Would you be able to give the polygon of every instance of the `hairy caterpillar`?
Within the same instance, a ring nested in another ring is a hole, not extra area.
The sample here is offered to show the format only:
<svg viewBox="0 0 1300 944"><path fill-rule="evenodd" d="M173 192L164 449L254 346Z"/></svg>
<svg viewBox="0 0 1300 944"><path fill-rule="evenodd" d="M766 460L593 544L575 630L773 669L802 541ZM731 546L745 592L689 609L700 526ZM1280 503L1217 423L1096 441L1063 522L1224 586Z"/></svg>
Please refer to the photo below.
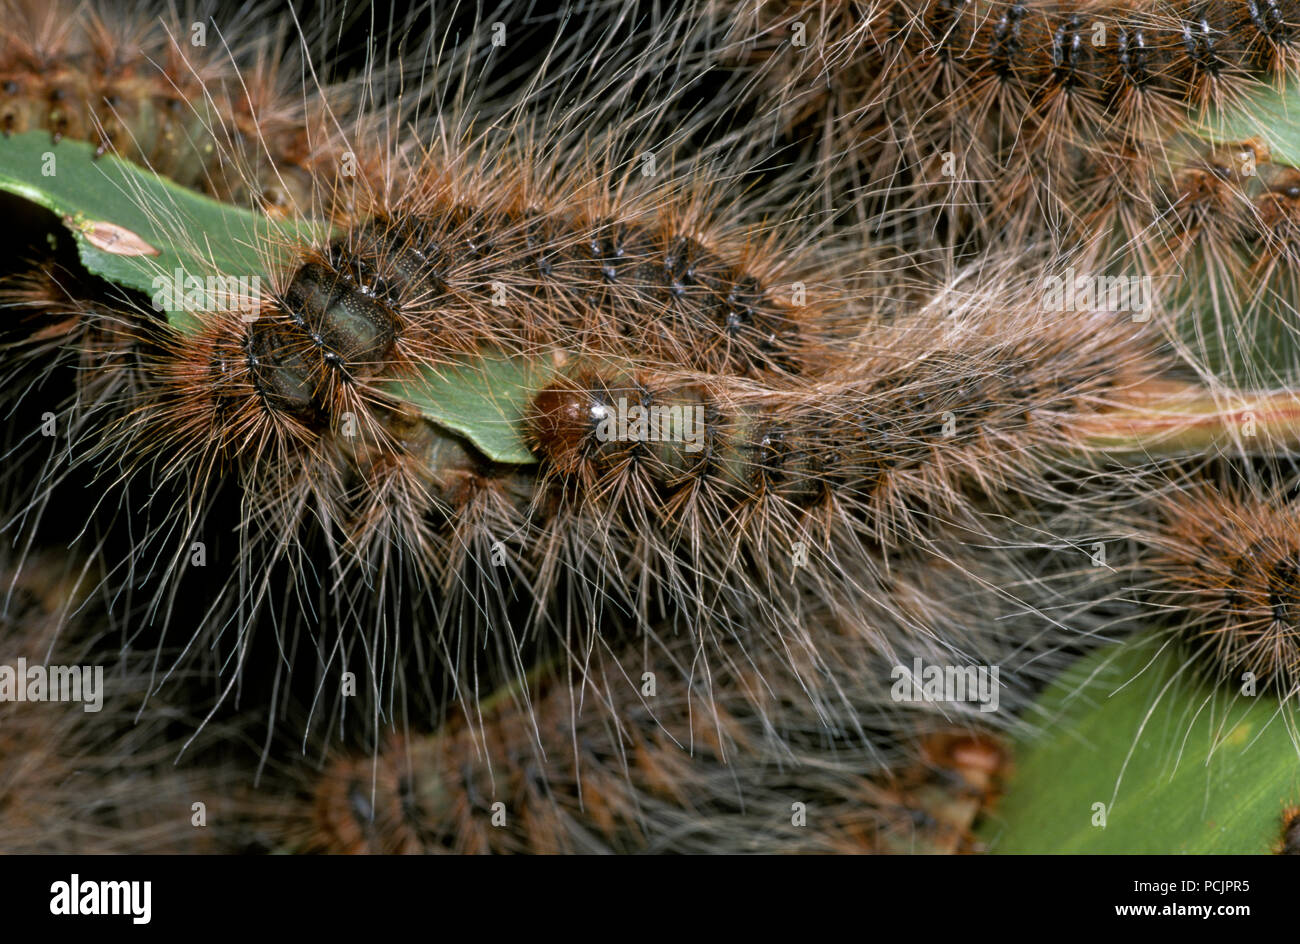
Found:
<svg viewBox="0 0 1300 944"><path fill-rule="evenodd" d="M298 843L321 852L620 852L763 851L906 852L959 848L1005 757L988 730L994 716L930 705L911 706L911 719L889 703L889 662L861 647L861 629L837 628L820 615L821 657L792 671L786 656L739 639L721 640L708 670L694 640L682 636L595 660L577 692L544 680L527 700L510 691L493 698L477 723L455 718L434 736L393 738L377 755L333 760L312 785ZM989 652L981 657L1030 665L1044 652ZM687 678L679 678L682 663L702 667ZM808 689L824 694L810 703ZM903 618L880 611L878 619Z"/></svg>
<svg viewBox="0 0 1300 944"><path fill-rule="evenodd" d="M1122 144L1161 148L1201 103L1230 101L1294 68L1295 11L1286 3L1072 3L1000 2L803 3L721 6L715 27L734 45L720 47L764 63L792 101L784 109L816 114L839 143L828 151L831 160L853 147L866 165L890 175L907 174L902 187L989 186L993 200L940 199L953 210L986 205L996 213L1014 198L1011 187L1045 181L1053 187L1070 186L1077 159L1123 154ZM950 152L958 157L953 173L938 173L937 163ZM923 193L916 193L916 211L937 205ZM969 214L979 226L994 222L982 214Z"/></svg>
<svg viewBox="0 0 1300 944"><path fill-rule="evenodd" d="M1000 757L995 742L962 733L946 736L957 763L903 768L898 775L907 787L892 787L852 773L811 772L796 766L777 775L771 768L736 764L713 767L713 757L688 756L673 744L638 743L633 765L638 776L632 783L620 772L598 767L582 779L586 807L568 807L554 794L566 786L563 772L548 768L550 797L535 796L514 830L507 812L499 829L491 823L492 809L447 810L451 795L441 794L436 779L454 760L456 747L440 740L393 747L381 755L378 776L369 761L337 762L324 776L314 797L311 827L303 827L302 848L328 853L532 852L824 852L846 854L969 851L972 806L977 813ZM750 774L762 776L762 789L736 792L734 778ZM811 808L818 827L805 830L799 816ZM790 802L796 794L812 800Z"/></svg>
<svg viewBox="0 0 1300 944"><path fill-rule="evenodd" d="M0 47L0 131L6 136L34 129L48 130L52 147L65 138L92 141L98 154L111 153L150 167L182 184L233 202L251 202L277 213L310 206L320 174L336 172L342 158L339 128L346 127L358 90L337 87L306 97L297 92L305 66L298 43L291 41L289 20L279 17L272 32L254 27L273 8L251 4L219 23L193 10L172 9L170 17L148 17L143 10L113 10L95 5L7 0L1 9L8 27Z"/></svg>
<svg viewBox="0 0 1300 944"><path fill-rule="evenodd" d="M1286 699L1300 691L1296 610L1300 579L1297 575L1297 542L1296 509L1285 497L1269 499L1260 485L1253 490L1242 486L1220 489L1207 485L1165 503L1163 531L1152 538L1153 550L1146 563L1152 574L1150 589L1155 605L1172 609L1178 632L1196 652L1194 662L1245 691L1271 687Z"/></svg>
<svg viewBox="0 0 1300 944"><path fill-rule="evenodd" d="M1192 356L1241 384L1294 380L1293 340L1296 171L1284 128L1268 125L1269 108L1285 123L1286 98L1273 107L1256 100L1285 94L1295 75L1298 12L1286 2L1169 3L939 2L873 4L827 2L706 5L697 16L706 61L739 73L738 88L821 172L828 204L888 240L941 256L984 251L989 245L1035 246L1072 256L1060 269L1146 280L1146 304L1191 347ZM1249 367L1227 352L1259 349ZM1260 109L1253 123L1232 118Z"/></svg>
<svg viewBox="0 0 1300 944"><path fill-rule="evenodd" d="M560 727L539 726L575 712L570 685L600 708L603 730L638 723L635 689L605 667L644 647L669 652L661 682L690 704L698 669L726 682L697 696L762 734L697 766L667 745L660 761L709 794L751 763L756 771L802 742L770 727L787 713L802 731L835 731L823 707L846 689L836 661L979 654L1003 642L989 600L1027 611L1054 606L1072 614L1057 629L1080 648L1091 640L1093 605L1109 591L1082 580L1078 596L1045 603L1036 561L978 580L962 603L990 620L944 618L946 596L1004 542L1008 519L1040 547L1081 528L1042 524L1058 505L1133 501L1134 476L1093 449L1094 432L1169 378L1170 358L1126 312L1046 313L1007 284L1018 259L985 273L870 273L863 257L793 219L819 200L767 177L763 196L737 195L763 160L736 143L692 153L714 116L675 125L668 103L637 99L657 63L649 55L581 87L558 112L547 88L498 108L438 96L435 116L384 139L355 182L339 184L329 161L306 167L312 195L286 201L289 211L322 207L338 226L328 238L279 247L269 296L236 311L197 311L198 330L166 325L137 297L88 284L48 263L9 284L7 298L36 311L18 330L10 369L38 374L55 354L96 370L75 370L70 458L23 495L15 520L24 541L50 541L48 509L85 476L103 501L77 532L98 535L106 597L144 597L132 643L157 648L156 682L198 681L223 719L237 697L265 700L263 724L339 725L345 743L381 744L388 726L436 727L458 702L461 715L415 750L427 768L442 750L463 761L496 730L512 745L502 776L539 797L564 795L573 765L590 767L607 795L622 789L606 767L616 748L587 759ZM500 462L403 401L401 386L455 369L484 370L485 354L531 360L546 374L518 418L539 464ZM600 432L622 405L702 416L694 443ZM367 830L353 810L364 763L351 760L325 804L330 835ZM550 688L527 696L512 719L499 718L482 698L538 664L553 666ZM574 846L540 813L526 841L464 827L436 845ZM381 818L395 801L403 747L372 759L371 807ZM880 698L886 735L859 747L916 742L916 721ZM907 302L882 315L875 279L915 281ZM752 653L783 694L775 703L743 668ZM898 823L892 798L867 791L885 834ZM685 721L671 712L636 731L650 741ZM1040 679L1034 666L1011 680L1019 707ZM929 565L946 577L934 586L894 576ZM628 844L629 817L600 841ZM360 673L362 699L352 703L346 675ZM913 747L874 769L907 766ZM868 789L853 775L829 791ZM1039 651L1033 633L1007 643ZM524 758L544 739L546 763ZM446 797L463 806L474 782ZM359 142L344 132L330 154Z"/></svg>

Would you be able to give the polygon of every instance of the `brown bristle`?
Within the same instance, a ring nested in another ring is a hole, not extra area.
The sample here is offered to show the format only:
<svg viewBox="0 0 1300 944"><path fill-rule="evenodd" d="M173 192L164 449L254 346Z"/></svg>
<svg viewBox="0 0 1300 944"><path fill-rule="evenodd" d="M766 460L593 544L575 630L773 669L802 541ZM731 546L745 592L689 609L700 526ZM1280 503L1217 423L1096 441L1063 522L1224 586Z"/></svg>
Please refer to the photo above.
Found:
<svg viewBox="0 0 1300 944"><path fill-rule="evenodd" d="M192 24L178 15L152 19L126 15L106 4L6 0L0 7L7 27L0 45L0 129L6 136L34 130L48 131L53 147L65 139L87 141L96 146L96 155L112 154L152 168L182 184L232 202L254 204L273 213L302 212L317 202L318 176L333 175L347 146L331 138L331 108L344 110L344 96L330 91L326 108L321 101L308 106L293 90L300 76L282 47L292 48L284 33L256 28L254 21L226 23L226 34L255 37L234 49L216 40L199 44L176 38L190 32ZM203 28L220 28L199 19Z"/></svg>
<svg viewBox="0 0 1300 944"><path fill-rule="evenodd" d="M1177 606L1180 630L1209 670L1235 689L1272 688L1284 697L1293 697L1300 688L1300 517L1295 506L1281 498L1219 490L1206 486L1189 494L1177 494L1166 501L1164 533L1153 537L1154 550L1147 565L1152 575L1156 603Z"/></svg>
<svg viewBox="0 0 1300 944"><path fill-rule="evenodd" d="M296 841L317 852L688 852L692 851L845 852L969 851L974 820L990 803L1006 764L1005 747L977 727L955 729L938 715L919 726L934 731L918 746L896 732L870 727L879 721L886 663L864 651L853 627L837 630L828 618L823 656L835 653L820 669L811 661L793 670L776 651L742 651L738 639L701 644L678 635L636 644L614 658L603 652L582 679L540 681L526 694L514 689L494 696L477 716L455 718L435 735L394 737L374 756L338 756L311 785L310 815ZM709 663L708 672L687 678L673 665L683 657ZM882 764L896 753L905 760L888 773Z"/></svg>

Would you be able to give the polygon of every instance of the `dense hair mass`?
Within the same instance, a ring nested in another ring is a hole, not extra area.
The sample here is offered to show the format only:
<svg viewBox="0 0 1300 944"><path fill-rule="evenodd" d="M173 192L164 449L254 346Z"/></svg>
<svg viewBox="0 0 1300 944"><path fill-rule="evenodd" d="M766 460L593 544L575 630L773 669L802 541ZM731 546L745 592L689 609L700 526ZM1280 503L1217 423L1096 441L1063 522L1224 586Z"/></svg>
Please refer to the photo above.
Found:
<svg viewBox="0 0 1300 944"><path fill-rule="evenodd" d="M1268 335L1284 356L1265 368L1207 356L1205 335L1254 337L1248 298L1287 298L1297 171L1259 141L1205 133L1201 110L1231 106L1295 72L1293 5L935 2L686 3L664 11L575 1L558 20L421 4L401 21L305 22L261 4L218 15L10 3L0 53L0 131L80 141L285 226L257 239L266 290L175 316L91 272L55 219L33 227L0 274L7 456L0 521L9 540L6 639L117 664L114 710L94 722L27 715L0 744L6 760L54 743L46 781L4 765L0 832L66 817L72 846L97 818L48 783L83 753L114 792L111 846L191 847L178 822L152 820L130 796L164 756L183 765L156 780L162 796L221 790L230 802L217 847L336 852L951 851L974 849L972 830L1006 766L1008 737L1033 734L1035 695L1073 658L1136 627L1153 599L1165 601L1194 660L1295 693L1296 526L1287 502L1212 489L1204 459L1261 476L1297 441L1288 329ZM59 606L16 604L67 544L77 549ZM993 680L981 697L907 695L927 666L944 678ZM1161 290L1129 299L1092 286L1128 266ZM1199 310L1199 288L1225 280L1233 301ZM177 228L176 244L200 248L214 235Z"/></svg>

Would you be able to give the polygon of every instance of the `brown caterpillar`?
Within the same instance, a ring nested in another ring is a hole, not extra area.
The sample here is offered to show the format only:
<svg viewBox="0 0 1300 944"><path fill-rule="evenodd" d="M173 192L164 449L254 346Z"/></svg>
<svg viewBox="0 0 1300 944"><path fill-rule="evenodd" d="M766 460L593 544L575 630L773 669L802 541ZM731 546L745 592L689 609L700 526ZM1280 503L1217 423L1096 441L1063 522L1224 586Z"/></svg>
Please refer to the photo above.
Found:
<svg viewBox="0 0 1300 944"><path fill-rule="evenodd" d="M786 513L832 522L864 515L863 530L874 541L888 544L918 529L900 521L910 501L934 510L954 503L965 480L989 489L1034 487L1055 449L1062 452L1072 445L1070 424L1124 400L1126 391L1153 377L1159 361L1145 359L1142 343L1130 326L1109 317L1094 319L1089 339L1079 340L1073 324L1051 324L1040 314L1006 312L993 337L985 324L950 331L913 323L894 334L871 338L872 352L844 373L865 380L827 379L821 385L786 388L639 373L620 375L581 374L554 384L534 398L529 419L531 437L554 475L575 482L592 498L628 496L642 507L656 493L662 496L662 520L682 520L705 530L742 530L747 516L761 510L768 530ZM629 402L648 414L657 407L667 410L675 426L613 435L615 411L627 412ZM701 419L693 444L677 427L693 414Z"/></svg>
<svg viewBox="0 0 1300 944"><path fill-rule="evenodd" d="M726 852L870 854L945 853L971 850L972 807L977 811L985 804L979 788L988 774L985 761L998 762L997 742L962 732L948 737L956 753L951 766L917 766L899 771L900 787L846 774L838 778L822 772L818 787L807 773L791 789L815 798L803 807L772 789L752 790L734 798L712 796L706 785L708 772L720 777L729 771L701 770L710 760L685 755L678 745L656 741L636 744L633 763L648 785L605 780L603 766L581 778L585 808L570 811L534 794L519 824L511 828L510 812L497 811L502 826L492 826L492 808L447 807L457 801L436 783L459 760L445 736L403 746L396 743L381 755L377 774L372 759L338 761L323 775L314 798L311 826L304 828L303 850L331 854L427 854L441 851L467 853ZM810 806L818 827L804 831L800 819ZM548 772L549 788L565 787L562 774ZM653 833L632 817L638 811L658 829ZM714 811L728 801L749 809ZM483 798L481 790L469 790L468 799Z"/></svg>
<svg viewBox="0 0 1300 944"><path fill-rule="evenodd" d="M1293 503L1242 487L1215 488L1207 485L1165 502L1163 532L1156 536L1146 568L1151 575L1151 594L1156 606L1173 609L1173 623L1195 652L1195 662L1243 691L1269 688L1290 699L1300 690L1300 633L1296 626L1297 605L1300 601L1300 535Z"/></svg>
<svg viewBox="0 0 1300 944"><path fill-rule="evenodd" d="M1131 321L1121 316L1094 316L1086 339L1076 337L1074 321L1054 321L1031 309L1007 312L1000 323L917 320L863 341L851 365L815 381L772 366L767 377L600 368L628 361L596 343L558 349L594 372L568 374L534 396L526 421L542 474L490 463L467 444L371 393L362 377L333 381L334 408L309 379L331 371L322 346L293 362L247 346L260 330L231 316L212 322L195 344L166 347L151 375L163 378L163 395L150 391L132 418L148 417L144 440L183 482L206 484L228 462L245 479L240 559L258 559L258 547L282 547L286 533L304 544L271 553L298 560L318 519L335 531L323 533L343 586L420 585L426 595L398 603L400 621L426 598L434 652L462 680L488 639L503 650L496 673L509 674L525 638L580 662L603 635L652 624L672 612L694 633L711 625L758 624L782 637L805 591L817 592L847 612L881 595L875 574L888 570L890 554L925 552L944 521L982 535L977 496L1032 495L1053 500L1049 472L1084 444L1076 428L1116 407L1163 370ZM621 400L698 417L696 446L598 439L596 411L620 409ZM383 310L350 282L325 305L317 298L304 308L318 321L312 346L351 316L366 331L376 323L360 312ZM274 597L276 576L263 564L246 592L250 606ZM397 671L396 642L383 636L383 623L366 647L384 653L383 673ZM448 338L441 307L416 312L429 338ZM222 335L243 364L212 356L206 340ZM202 535L200 519L180 521L181 548ZM356 434L326 424L349 413L358 418ZM301 296L306 263L289 284ZM192 383L195 369L220 382ZM210 451L184 450L198 438Z"/></svg>
<svg viewBox="0 0 1300 944"><path fill-rule="evenodd" d="M132 641L158 650L149 689L198 675L216 731L242 691L265 696L265 722L335 728L345 743L373 747L406 716L429 729L461 709L443 733L372 760L373 793L358 793L358 761L341 762L323 791L319 846L586 848L567 783L590 775L608 797L653 793L660 827L690 816L663 799L661 766L728 817L740 800L761 810L780 793L722 791L799 755L790 771L816 770L844 732L862 753L886 752L871 776L916 761L914 714L880 697L891 659L1002 660L1017 708L1041 679L1032 656L1088 644L1109 589L1086 581L1082 599L1042 601L1040 564L1021 559L949 596L983 554L1000 559L1008 518L1035 548L1062 540L1053 514L1061 503L1083 510L1093 493L1122 498L1133 475L1092 454L1090 432L1168 371L1168 358L1125 312L1048 313L1003 283L1020 259L921 283L882 317L868 263L798 219L817 200L780 187L752 201L736 195L758 148L691 151L703 119L678 127L638 97L650 57L629 78L597 79L564 116L525 100L480 123L459 100L396 136L352 186L312 169L312 196L291 205L328 207L341 230L314 244L295 245L258 306L197 313L197 332L167 326L128 293L108 297L44 270L12 286L10 297L41 313L13 348L36 373L54 348L79 364L107 363L103 379L75 378L73 402L97 405L75 429L73 473L52 472L24 507L47 507L82 474L103 506L83 531L104 542L105 595L146 599ZM401 399L392 387L487 355L532 359L555 375L535 390L523 421L539 466L499 464ZM699 766L672 744L621 787L617 738L589 756L571 739L575 688L601 711L578 720L654 743L660 730L693 732L692 714L648 718L616 665L642 645L663 658L660 683L743 729L720 733ZM852 768L824 784L833 824L811 847L882 846L910 834L896 798ZM491 761L456 781L477 746L494 737L518 810L537 810L518 835L441 817L472 806ZM674 439L600 438L593 427L622 394L636 406L701 410L699 455ZM479 702L542 663L555 677L507 720ZM431 771L430 834L413 833L400 772L404 764ZM627 809L598 817L590 844L635 847L647 830ZM1041 624L990 620L993 608L1039 617L1038 606L1056 611ZM682 847L707 848L708 822L683 825ZM893 577L933 565L946 582ZM885 661L885 675L864 676L864 660ZM789 837L765 831L759 841L780 849ZM545 764L526 752L544 739ZM880 716L877 738L859 716ZM39 522L22 539L51 537ZM649 151L663 176L643 173Z"/></svg>
<svg viewBox="0 0 1300 944"><path fill-rule="evenodd" d="M774 102L784 91L787 122L801 113L816 115L826 131L824 160L835 162L846 151L871 170L862 181L892 180L882 197L899 192L917 213L941 205L960 215L967 206L993 211L969 213L968 224L993 227L1009 204L1022 198L1013 189L1041 180L1055 190L1077 181L1078 160L1125 154L1124 146L1158 147L1185 123L1189 109L1231 100L1294 70L1300 14L1290 2L1129 3L949 2L862 4L850 1L720 6L716 28L731 40L734 56L764 63ZM960 158L947 172L940 167L949 153ZM1052 222L1069 223L1042 205ZM969 200L984 187L990 198ZM971 189L945 195L949 187Z"/></svg>
<svg viewBox="0 0 1300 944"><path fill-rule="evenodd" d="M640 223L634 206L617 206L618 223L605 218L571 220L555 208L513 209L513 197L491 207L473 207L435 180L430 196L365 219L319 253L309 252L268 305L253 317L240 313L241 326L220 322L194 338L179 339L175 360L212 365L204 384L178 379L176 387L213 389L218 411L246 390L247 413L277 417L306 426L327 426L343 412L364 413L356 388L423 368L446 366L453 356L494 346L524 354L553 347L558 340L699 369L725 373L798 372L820 338L801 337L800 317L736 256L732 261L684 233L684 225L652 219ZM239 430L246 421L234 416L216 425Z"/></svg>
<svg viewBox="0 0 1300 944"><path fill-rule="evenodd" d="M911 719L889 707L890 663L861 645L863 635L890 635L883 626L840 627L820 616L819 652L795 668L784 654L738 638L701 643L681 634L634 646L613 658L601 653L574 689L543 680L525 697L517 690L494 697L475 722L455 718L434 736L396 736L376 755L338 757L312 782L300 836L287 844L323 852L429 853L434 852L912 852L969 849L969 829L1006 766L1005 753L986 726L1004 723L959 704L911 706ZM1003 663L1032 664L1048 635L1018 654L1022 641L983 654ZM863 621L900 619L920 600L904 592L900 611L877 610ZM944 659L940 650L921 647L928 659ZM697 667L684 678L682 665Z"/></svg>
<svg viewBox="0 0 1300 944"><path fill-rule="evenodd" d="M1294 157L1270 153L1269 106L1248 104L1296 79L1300 8L1282 0L1169 3L955 2L881 3L829 2L709 5L700 13L698 31L709 38L702 57L740 72L739 90L822 172L828 205L886 239L944 257L1003 245L1069 254L1060 269L1144 280L1163 325L1182 338L1190 357L1242 386L1289 382L1295 377L1292 318L1300 299L1293 274L1297 261ZM1259 108L1258 131L1228 133L1226 116ZM1232 351L1258 350L1249 365Z"/></svg>
<svg viewBox="0 0 1300 944"><path fill-rule="evenodd" d="M0 133L6 136L40 128L49 132L52 147L66 138L93 142L99 155L110 153L149 167L181 184L230 202L253 204L274 213L309 210L320 191L320 178L338 176L345 152L338 129L358 120L355 90L335 87L309 97L300 94L302 64L283 17L270 32L256 25L272 12L269 5L252 5L219 20L205 18L195 9L172 8L168 15L152 17L96 4L7 0L0 9L8 27L0 44ZM234 47L227 44L228 37L240 37Z"/></svg>

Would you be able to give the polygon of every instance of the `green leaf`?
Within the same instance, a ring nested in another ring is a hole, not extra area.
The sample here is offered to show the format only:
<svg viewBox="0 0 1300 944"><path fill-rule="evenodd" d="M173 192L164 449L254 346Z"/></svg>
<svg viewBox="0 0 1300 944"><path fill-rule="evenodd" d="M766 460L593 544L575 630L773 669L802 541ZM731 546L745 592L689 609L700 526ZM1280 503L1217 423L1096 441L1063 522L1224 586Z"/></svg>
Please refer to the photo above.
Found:
<svg viewBox="0 0 1300 944"><path fill-rule="evenodd" d="M1295 167L1300 166L1300 97L1293 79L1281 86L1268 85L1260 87L1232 100L1229 107L1220 109L1206 108L1192 123L1199 136L1215 143L1240 143L1256 137L1268 143L1269 158L1272 163Z"/></svg>
<svg viewBox="0 0 1300 944"><path fill-rule="evenodd" d="M1296 718L1292 708L1263 693L1253 697L1194 679L1186 663L1186 653L1165 636L1146 638L1102 650L1080 661L1040 698L1037 706L1051 722L1046 730L1019 747L1009 788L980 833L995 853L1268 853L1281 834L1283 810L1300 796L1300 755L1292 739ZM1097 803L1105 804L1106 826L1093 825Z"/></svg>
<svg viewBox="0 0 1300 944"><path fill-rule="evenodd" d="M112 155L95 159L92 145L67 139L54 146L47 132L35 131L0 139L0 188L44 207L59 215L75 238L82 263L91 274L159 299L170 323L181 330L193 330L199 322L185 308L186 278L214 276L265 280L277 261L275 254L323 237L328 230L321 223L279 223L251 211L222 204ZM526 465L537 461L523 440L521 419L530 397L545 383L552 370L543 361L489 356L482 359L466 357L457 367L388 385L389 392L414 404L429 420L464 436L492 461ZM165 285L182 289L160 297L157 290Z"/></svg>
<svg viewBox="0 0 1300 944"><path fill-rule="evenodd" d="M0 188L31 201L59 215L75 237L82 263L92 274L155 298L161 284L183 284L186 277L222 276L265 280L275 254L294 241L319 238L326 231L319 223L280 223L248 210L225 205L176 184L148 170L112 156L94 157L94 148L86 142L67 140L52 145L49 132L33 131L0 139ZM162 306L170 322L183 330L198 324L184 308L183 295Z"/></svg>
<svg viewBox="0 0 1300 944"><path fill-rule="evenodd" d="M417 378L388 382L386 392L415 406L430 421L463 435L492 461L520 465L535 463L536 458L523 439L523 415L533 396L548 383L556 369L551 359L511 357L487 354L464 358L455 365L438 371L426 370Z"/></svg>

